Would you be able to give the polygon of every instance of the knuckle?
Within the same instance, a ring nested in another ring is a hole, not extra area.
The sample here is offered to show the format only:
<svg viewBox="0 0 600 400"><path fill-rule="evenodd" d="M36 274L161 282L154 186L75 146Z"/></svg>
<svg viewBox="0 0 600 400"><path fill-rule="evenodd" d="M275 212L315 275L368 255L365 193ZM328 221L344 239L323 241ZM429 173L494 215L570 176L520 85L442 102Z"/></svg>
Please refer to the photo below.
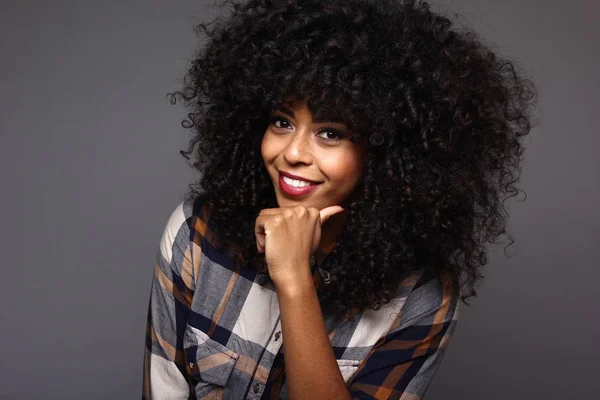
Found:
<svg viewBox="0 0 600 400"><path fill-rule="evenodd" d="M302 205L298 205L294 207L294 211L299 215L303 215L306 214L307 210L308 209L304 206Z"/></svg>
<svg viewBox="0 0 600 400"><path fill-rule="evenodd" d="M310 207L308 208L308 212L311 216L315 216L319 214L320 214L318 208L314 207Z"/></svg>

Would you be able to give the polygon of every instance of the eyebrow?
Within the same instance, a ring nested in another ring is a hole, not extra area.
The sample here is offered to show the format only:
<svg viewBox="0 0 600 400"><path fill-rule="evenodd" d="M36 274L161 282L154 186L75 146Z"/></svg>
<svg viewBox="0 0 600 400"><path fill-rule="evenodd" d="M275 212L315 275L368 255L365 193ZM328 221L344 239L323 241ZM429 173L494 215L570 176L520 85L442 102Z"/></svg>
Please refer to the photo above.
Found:
<svg viewBox="0 0 600 400"><path fill-rule="evenodd" d="M331 116L325 115L321 115L315 114L317 115L313 115L313 122L318 123L331 122L343 124L347 128L349 129L349 127L345 120L341 117ZM295 115L292 109L289 108L282 105L276 105L275 109L280 111L295 119Z"/></svg>
<svg viewBox="0 0 600 400"><path fill-rule="evenodd" d="M277 110L282 112L287 115L292 117L295 118L295 114L294 114L293 110L290 109L282 105L278 105L274 108Z"/></svg>

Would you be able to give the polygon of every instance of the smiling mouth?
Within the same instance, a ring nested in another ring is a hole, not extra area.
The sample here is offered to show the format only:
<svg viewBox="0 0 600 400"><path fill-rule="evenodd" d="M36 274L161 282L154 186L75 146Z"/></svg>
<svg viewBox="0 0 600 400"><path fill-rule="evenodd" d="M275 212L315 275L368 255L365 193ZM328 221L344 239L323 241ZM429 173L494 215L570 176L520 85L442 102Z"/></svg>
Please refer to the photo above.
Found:
<svg viewBox="0 0 600 400"><path fill-rule="evenodd" d="M311 192L317 188L321 184L311 182L292 179L286 176L279 174L279 184L281 191L290 196L295 197L305 195Z"/></svg>
<svg viewBox="0 0 600 400"><path fill-rule="evenodd" d="M286 176L282 175L282 178L285 183L296 188L305 187L309 186L312 184L316 184L316 183L308 181L297 179L293 179Z"/></svg>

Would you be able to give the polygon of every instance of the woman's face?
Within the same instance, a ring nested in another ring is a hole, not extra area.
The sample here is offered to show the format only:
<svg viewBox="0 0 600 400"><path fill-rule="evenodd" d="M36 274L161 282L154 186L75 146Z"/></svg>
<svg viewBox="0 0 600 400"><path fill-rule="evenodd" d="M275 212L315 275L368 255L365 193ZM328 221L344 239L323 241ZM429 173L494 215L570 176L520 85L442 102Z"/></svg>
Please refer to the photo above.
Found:
<svg viewBox="0 0 600 400"><path fill-rule="evenodd" d="M300 204L315 207L320 210L330 205L343 205L360 181L364 161L365 145L360 141L354 142L350 140L351 133L344 124L332 122L315 122L305 102L298 102L285 106L281 105L271 114L270 121L262 139L261 154L273 184L278 204L282 207Z"/></svg>

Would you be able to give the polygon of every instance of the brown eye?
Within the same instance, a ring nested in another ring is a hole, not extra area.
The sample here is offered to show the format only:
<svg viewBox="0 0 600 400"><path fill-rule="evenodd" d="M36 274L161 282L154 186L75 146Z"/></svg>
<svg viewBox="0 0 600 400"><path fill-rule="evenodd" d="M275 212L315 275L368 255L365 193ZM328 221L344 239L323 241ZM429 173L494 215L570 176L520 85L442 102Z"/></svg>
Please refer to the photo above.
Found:
<svg viewBox="0 0 600 400"><path fill-rule="evenodd" d="M324 139L328 141L336 141L342 138L344 136L337 131L329 128L327 128L318 132L317 135Z"/></svg>
<svg viewBox="0 0 600 400"><path fill-rule="evenodd" d="M281 117L276 116L270 118L270 124L271 124L276 127L286 129L291 127L291 124L285 119Z"/></svg>

